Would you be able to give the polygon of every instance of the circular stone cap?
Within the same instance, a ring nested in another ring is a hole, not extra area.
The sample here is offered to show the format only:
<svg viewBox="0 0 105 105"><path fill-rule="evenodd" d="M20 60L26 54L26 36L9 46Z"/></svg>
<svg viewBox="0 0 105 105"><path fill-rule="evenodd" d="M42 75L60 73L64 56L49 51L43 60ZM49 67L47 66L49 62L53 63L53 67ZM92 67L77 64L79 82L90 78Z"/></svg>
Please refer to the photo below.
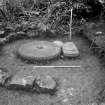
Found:
<svg viewBox="0 0 105 105"><path fill-rule="evenodd" d="M56 86L57 86L56 82L52 77L48 75L44 76L40 75L42 76L40 76L35 80L35 84L37 84L34 86L38 86L39 91L43 93L51 92L52 91L56 90Z"/></svg>
<svg viewBox="0 0 105 105"><path fill-rule="evenodd" d="M59 54L60 56L61 50L62 49L55 44L51 42L45 41L31 41L33 42L29 42L25 44L21 45L21 46L18 50L18 54L23 58L27 60L48 60L58 56Z"/></svg>

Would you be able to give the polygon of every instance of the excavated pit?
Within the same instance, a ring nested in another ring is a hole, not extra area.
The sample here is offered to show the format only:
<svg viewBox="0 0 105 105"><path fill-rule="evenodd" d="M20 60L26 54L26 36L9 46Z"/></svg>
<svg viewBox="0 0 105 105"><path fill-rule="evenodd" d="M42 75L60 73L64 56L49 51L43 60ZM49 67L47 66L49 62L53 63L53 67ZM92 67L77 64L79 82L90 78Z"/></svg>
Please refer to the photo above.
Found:
<svg viewBox="0 0 105 105"><path fill-rule="evenodd" d="M72 40L76 45L80 52L80 58L70 59L60 59L56 61L54 61L48 64L44 64L47 66L47 65L52 66L80 66L80 68L55 68L51 70L47 68L48 69L38 69L37 72L40 72L38 73L52 76L57 79L59 86L58 85L58 90L56 94L52 96L48 94L40 94L21 91L11 90L6 89L1 87L0 90L0 104L3 105L50 105L67 105L74 104L76 105L81 104L86 105L89 103L98 103L99 101L99 93L104 89L105 83L105 69L101 64L97 56L89 49L90 45L90 44L87 39L84 38L80 35L77 34L73 36ZM12 43L5 45L0 56L0 66L8 69L10 73L14 74L20 70L29 70L35 68L33 67L40 64L28 64L22 61L18 58L16 56L16 52L20 45L25 43L28 42L33 41L31 40L19 40ZM63 37L65 38L58 39L60 40L64 42L65 42L69 41L67 37ZM53 39L51 40L51 38L50 41L54 41ZM49 39L45 39L48 40L49 40Z"/></svg>

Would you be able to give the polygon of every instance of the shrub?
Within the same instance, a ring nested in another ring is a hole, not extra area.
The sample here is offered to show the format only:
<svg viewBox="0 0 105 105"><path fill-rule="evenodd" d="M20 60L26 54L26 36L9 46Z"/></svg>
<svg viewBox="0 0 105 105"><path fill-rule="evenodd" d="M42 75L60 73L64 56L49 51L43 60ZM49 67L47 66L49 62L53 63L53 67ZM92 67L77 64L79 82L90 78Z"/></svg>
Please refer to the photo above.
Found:
<svg viewBox="0 0 105 105"><path fill-rule="evenodd" d="M92 1L94 3L98 2L98 0L4 0L0 9L0 13L1 17L0 19L1 21L5 21L10 24L11 23L16 23L13 25L20 24L23 28L20 30L27 32L27 30L33 27L33 29L37 29L40 31L44 32L49 31L53 33L57 32L59 33L68 34L69 32L70 14L71 8L75 8L73 10L73 27L76 26L77 26L84 22L85 21L79 21L83 18L81 15L82 12L90 12L90 8L88 4L87 6L87 3ZM22 23L26 23L26 22L30 25L26 25ZM77 18L78 17L80 18Z"/></svg>

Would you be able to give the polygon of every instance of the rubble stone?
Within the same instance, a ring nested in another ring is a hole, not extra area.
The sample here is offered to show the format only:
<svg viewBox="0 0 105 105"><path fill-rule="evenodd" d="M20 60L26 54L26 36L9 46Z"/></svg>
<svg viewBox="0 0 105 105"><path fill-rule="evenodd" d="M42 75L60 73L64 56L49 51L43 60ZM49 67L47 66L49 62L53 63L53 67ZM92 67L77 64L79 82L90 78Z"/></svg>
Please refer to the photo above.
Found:
<svg viewBox="0 0 105 105"><path fill-rule="evenodd" d="M27 89L25 90L29 89L32 90L34 81L36 77L36 73L32 73L34 72L32 70L26 71L28 70L21 70L15 74L8 83L7 87L10 88L18 89L22 89L24 90Z"/></svg>
<svg viewBox="0 0 105 105"><path fill-rule="evenodd" d="M35 81L35 86L34 84L35 88L37 88L39 92L44 93L48 93L56 91L56 86L57 86L56 82L51 76L47 75L48 76L39 76Z"/></svg>

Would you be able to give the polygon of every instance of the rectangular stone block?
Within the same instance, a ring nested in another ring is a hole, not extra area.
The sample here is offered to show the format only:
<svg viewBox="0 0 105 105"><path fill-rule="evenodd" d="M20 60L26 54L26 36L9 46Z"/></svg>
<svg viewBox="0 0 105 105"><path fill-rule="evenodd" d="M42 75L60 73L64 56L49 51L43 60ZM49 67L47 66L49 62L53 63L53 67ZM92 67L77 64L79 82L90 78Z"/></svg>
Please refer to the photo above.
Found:
<svg viewBox="0 0 105 105"><path fill-rule="evenodd" d="M33 72L29 70L28 72L24 70L21 70L15 74L10 80L7 85L7 88L13 89L26 90L32 90L33 88L34 81L36 77L34 73L31 73Z"/></svg>

